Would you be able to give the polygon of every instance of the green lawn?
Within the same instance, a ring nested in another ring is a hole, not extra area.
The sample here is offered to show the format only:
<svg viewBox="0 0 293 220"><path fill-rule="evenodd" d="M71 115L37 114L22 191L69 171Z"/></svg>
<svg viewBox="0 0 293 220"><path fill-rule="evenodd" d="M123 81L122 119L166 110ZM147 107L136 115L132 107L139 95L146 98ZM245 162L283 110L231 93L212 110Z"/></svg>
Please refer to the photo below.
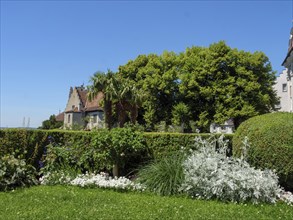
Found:
<svg viewBox="0 0 293 220"><path fill-rule="evenodd" d="M83 189L78 187L68 186L38 186L30 188L21 189L11 192L0 192L0 218L5 220L14 219L113 219L208 219L293 219L293 207L285 204L269 205L250 205L224 203L213 201L201 201L184 198L168 197L163 197L146 194L127 192L116 192L111 190L95 189Z"/></svg>

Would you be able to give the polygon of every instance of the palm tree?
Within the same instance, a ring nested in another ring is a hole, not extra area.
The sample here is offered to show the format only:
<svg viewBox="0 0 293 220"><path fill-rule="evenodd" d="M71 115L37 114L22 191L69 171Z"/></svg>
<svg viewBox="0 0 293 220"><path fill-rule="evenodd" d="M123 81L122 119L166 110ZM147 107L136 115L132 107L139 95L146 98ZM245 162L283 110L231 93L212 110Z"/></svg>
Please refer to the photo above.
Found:
<svg viewBox="0 0 293 220"><path fill-rule="evenodd" d="M101 92L102 92L104 97L103 98L103 105L105 117L105 124L108 129L111 129L113 124L112 115L112 108L113 100L115 97L115 88L116 82L115 75L116 74L109 70L108 69L107 73L99 72L99 71L94 74L95 75L91 77L90 81L93 84L88 87L89 92L88 93L88 97L90 101L94 99L100 91Z"/></svg>
<svg viewBox="0 0 293 220"><path fill-rule="evenodd" d="M134 83L133 83L129 81L127 83L127 99L129 104L130 118L131 123L134 124L136 123L136 120L138 116L138 110L139 108L142 104L145 97L145 95L142 90L139 90Z"/></svg>
<svg viewBox="0 0 293 220"><path fill-rule="evenodd" d="M134 123L135 125L138 114L138 110L139 106L141 106L144 96L144 95L141 90L138 90L134 82L124 78L119 78L118 83L119 81L119 83L116 96L117 98L116 109L118 113L118 117L119 127L123 127L127 117L127 112L131 113L130 114L130 120L133 125Z"/></svg>
<svg viewBox="0 0 293 220"><path fill-rule="evenodd" d="M141 106L144 95L141 90L137 89L137 88L134 82L124 78L108 70L107 73L100 72L96 72L91 78L92 85L88 87L89 91L88 96L90 100L93 100L96 95L100 92L104 94L103 102L105 117L105 123L107 128L111 129L113 125L113 108L115 105L115 110L117 114L118 118L118 123L119 127L123 127L126 121L127 117L127 112L131 113L130 114L130 119L131 123L135 124L138 114L138 110L139 106Z"/></svg>

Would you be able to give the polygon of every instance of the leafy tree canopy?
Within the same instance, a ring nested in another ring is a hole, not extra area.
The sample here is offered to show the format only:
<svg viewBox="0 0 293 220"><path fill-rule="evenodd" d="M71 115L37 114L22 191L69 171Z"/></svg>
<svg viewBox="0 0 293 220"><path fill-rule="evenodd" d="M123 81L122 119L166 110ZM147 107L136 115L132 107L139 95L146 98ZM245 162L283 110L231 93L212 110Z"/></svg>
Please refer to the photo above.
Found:
<svg viewBox="0 0 293 220"><path fill-rule="evenodd" d="M188 120L192 120L201 131L207 131L211 122L222 123L228 119L233 118L237 126L244 120L253 116L269 112L274 109L277 99L276 93L273 88L275 77L275 73L272 68L268 58L263 52L256 52L252 53L230 48L225 42L222 41L212 44L208 47L195 47L187 48L184 52L177 54L173 52L164 52L160 55L153 54L145 55L139 55L135 60L130 60L127 64L120 66L117 74L115 74L119 84L132 85L135 90L134 94L138 93L143 95L136 112L139 123L144 124L150 130L154 129L155 125L164 120L168 124L176 123L177 124L187 123ZM184 119L179 117L181 111L183 111ZM127 100L134 100L134 98L128 95ZM126 99L121 96L118 100Z"/></svg>

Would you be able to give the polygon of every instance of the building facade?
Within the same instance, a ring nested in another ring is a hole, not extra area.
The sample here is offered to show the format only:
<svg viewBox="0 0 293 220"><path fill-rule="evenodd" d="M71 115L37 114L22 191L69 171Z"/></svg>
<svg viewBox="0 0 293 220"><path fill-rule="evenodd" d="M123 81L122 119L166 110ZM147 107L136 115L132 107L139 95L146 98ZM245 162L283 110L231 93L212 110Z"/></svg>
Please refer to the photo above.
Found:
<svg viewBox="0 0 293 220"><path fill-rule="evenodd" d="M103 98L102 93L99 93L94 99L90 101L87 97L87 91L84 86L70 88L69 96L67 104L64 113L64 128L71 129L75 127L82 129L91 130L94 128L103 128L103 110L101 106L100 107L100 102Z"/></svg>
<svg viewBox="0 0 293 220"><path fill-rule="evenodd" d="M293 112L293 86L292 82L293 74L293 27L292 27L290 32L290 36L287 54L282 64L286 69L283 72L284 75L280 78L279 76L279 80L280 82L277 89L281 89L282 92L277 94L281 97L280 101L280 111L282 111ZM282 94L283 92L283 97L279 94ZM277 85L278 83L278 78L277 80Z"/></svg>
<svg viewBox="0 0 293 220"><path fill-rule="evenodd" d="M288 81L288 76L287 74L288 70L286 69L284 70L283 70L277 78L276 80L276 84L274 86L275 91L276 89L277 94L280 99L278 105L275 106L276 110L279 111L288 112L292 111L292 98L290 99L290 81ZM291 89L292 91L292 87L291 85ZM292 94L291 96L292 97Z"/></svg>

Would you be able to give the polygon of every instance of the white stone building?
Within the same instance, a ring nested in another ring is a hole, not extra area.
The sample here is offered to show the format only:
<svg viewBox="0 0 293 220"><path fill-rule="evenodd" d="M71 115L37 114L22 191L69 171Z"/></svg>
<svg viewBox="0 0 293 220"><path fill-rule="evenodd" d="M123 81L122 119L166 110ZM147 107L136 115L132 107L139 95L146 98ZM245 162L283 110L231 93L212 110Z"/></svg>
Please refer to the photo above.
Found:
<svg viewBox="0 0 293 220"><path fill-rule="evenodd" d="M279 104L275 106L278 112L279 111L288 112L292 111L292 94L290 99L290 81L288 81L288 78L287 74L288 70L286 69L284 70L283 70L277 78L276 81L276 85L275 83L274 88L277 92L278 97L280 98L279 103ZM292 90L292 85L291 88Z"/></svg>
<svg viewBox="0 0 293 220"><path fill-rule="evenodd" d="M280 105L276 107L279 107L279 111L293 112L293 85L292 81L293 75L293 27L292 27L290 32L290 36L287 55L286 56L282 64L286 69L283 71L277 79L277 83L275 86L276 91L277 89L277 93L280 98Z"/></svg>

